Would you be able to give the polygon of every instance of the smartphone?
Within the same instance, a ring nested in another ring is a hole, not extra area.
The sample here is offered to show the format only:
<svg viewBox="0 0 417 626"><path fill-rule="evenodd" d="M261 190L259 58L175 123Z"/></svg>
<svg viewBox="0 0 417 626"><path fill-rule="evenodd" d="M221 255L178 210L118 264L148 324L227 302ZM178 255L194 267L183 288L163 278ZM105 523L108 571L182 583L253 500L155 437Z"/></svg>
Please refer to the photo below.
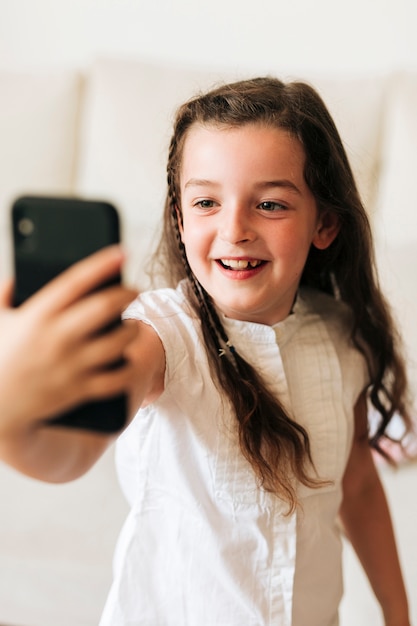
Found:
<svg viewBox="0 0 417 626"><path fill-rule="evenodd" d="M13 304L18 307L28 298L61 272L78 261L102 248L120 242L120 226L118 213L115 207L107 202L61 197L26 196L17 199L12 206L13 257L15 280ZM86 403L75 408L48 421L53 425L66 426L108 433L120 431L126 423L127 415L127 399L124 394L113 398ZM120 282L122 277L118 276L110 282ZM122 323L118 318L109 328L114 328L114 324ZM120 367L121 363L117 362L111 367ZM102 288L110 284L106 283Z"/></svg>

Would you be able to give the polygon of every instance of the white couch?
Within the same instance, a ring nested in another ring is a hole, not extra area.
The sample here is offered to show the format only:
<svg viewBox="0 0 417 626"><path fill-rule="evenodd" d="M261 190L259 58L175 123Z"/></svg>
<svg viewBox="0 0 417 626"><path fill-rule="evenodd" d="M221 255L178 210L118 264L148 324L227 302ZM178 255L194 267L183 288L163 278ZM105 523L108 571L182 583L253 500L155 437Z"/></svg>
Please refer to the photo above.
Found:
<svg viewBox="0 0 417 626"><path fill-rule="evenodd" d="M69 194L113 200L121 211L124 237L129 255L127 279L146 287L142 267L152 247L165 192L165 159L174 108L191 94L220 80L242 77L232 72L201 72L195 69L153 66L142 61L99 60L84 72L68 71L32 74L0 73L0 277L10 274L9 208L16 195L28 192ZM0 464L0 623L21 626L92 626L97 623L111 578L111 558L116 538L127 509L115 479L111 449L90 473L70 485L52 486L29 480ZM289 76L277 66L277 76L310 80L321 92L342 134L375 228L383 281L401 322L410 357L417 352L416 312L417 228L417 201L414 187L417 158L417 76L403 73L366 77L306 75ZM394 508L393 512L414 613L417 621L417 538L412 538L417 518L416 500L408 496L417 477L417 468L409 465L395 473L385 469L381 472ZM346 549L346 594L342 607L342 626L367 626L380 624L378 610L348 545ZM410 358L410 370L414 380L416 369Z"/></svg>

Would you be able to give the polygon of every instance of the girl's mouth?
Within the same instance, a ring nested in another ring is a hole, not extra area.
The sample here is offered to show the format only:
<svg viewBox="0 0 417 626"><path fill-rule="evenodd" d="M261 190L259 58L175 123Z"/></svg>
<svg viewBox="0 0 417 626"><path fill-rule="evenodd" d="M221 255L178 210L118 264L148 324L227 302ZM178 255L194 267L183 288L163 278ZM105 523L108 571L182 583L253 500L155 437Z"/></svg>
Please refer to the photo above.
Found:
<svg viewBox="0 0 417 626"><path fill-rule="evenodd" d="M249 270L254 269L266 263L261 260L229 259L218 259L218 263L227 270L236 271Z"/></svg>

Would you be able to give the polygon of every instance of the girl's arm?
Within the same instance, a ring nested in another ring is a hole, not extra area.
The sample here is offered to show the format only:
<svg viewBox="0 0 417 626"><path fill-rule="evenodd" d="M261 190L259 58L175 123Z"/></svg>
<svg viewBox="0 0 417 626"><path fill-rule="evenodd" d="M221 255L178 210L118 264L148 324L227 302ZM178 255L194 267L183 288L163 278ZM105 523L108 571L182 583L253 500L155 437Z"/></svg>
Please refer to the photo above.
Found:
<svg viewBox="0 0 417 626"><path fill-rule="evenodd" d="M125 323L105 334L99 334L101 330L118 317L136 293L122 286L112 286L102 290L93 290L119 273L124 258L119 248L112 247L97 253L75 265L46 286L17 309L11 308L11 285L4 285L0 292L0 458L25 474L50 482L62 482L76 478L88 470L112 441L112 437L68 428L48 426L45 420L82 402L112 396L126 391L132 399L131 412L142 402L144 397L155 388L153 362L161 363L160 343L155 334L149 337L143 332L139 341L136 323ZM116 370L105 366L122 358L126 358L126 364ZM143 368L142 352L150 358L144 373L138 377L138 368ZM149 343L157 343L157 349L149 350ZM140 384L134 384L139 377ZM130 352L135 343L135 351Z"/></svg>
<svg viewBox="0 0 417 626"><path fill-rule="evenodd" d="M344 497L340 512L342 523L364 569L382 609L386 626L410 626L407 598L396 546L393 528L386 497L373 460L368 439L366 398L362 395L355 408L355 432L353 445L343 482Z"/></svg>

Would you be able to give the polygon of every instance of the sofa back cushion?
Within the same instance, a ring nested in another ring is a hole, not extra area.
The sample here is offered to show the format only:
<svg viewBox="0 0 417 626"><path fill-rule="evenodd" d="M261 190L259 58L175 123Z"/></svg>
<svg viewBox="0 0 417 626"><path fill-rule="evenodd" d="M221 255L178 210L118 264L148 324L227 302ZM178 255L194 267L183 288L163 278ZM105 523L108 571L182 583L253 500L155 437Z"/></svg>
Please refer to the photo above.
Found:
<svg viewBox="0 0 417 626"><path fill-rule="evenodd" d="M377 229L377 253L381 279L395 315L400 323L409 359L410 379L414 389L414 394L417 400L417 248L417 199L415 186L417 163L417 73L399 73L392 77L387 98L381 147L381 168L376 208L378 216Z"/></svg>
<svg viewBox="0 0 417 626"><path fill-rule="evenodd" d="M82 80L77 71L49 71L29 74L22 73L0 72L0 253L0 277L10 274L10 233L9 225L10 205L17 196L24 193L71 193L73 188L78 132L79 113L81 100Z"/></svg>

